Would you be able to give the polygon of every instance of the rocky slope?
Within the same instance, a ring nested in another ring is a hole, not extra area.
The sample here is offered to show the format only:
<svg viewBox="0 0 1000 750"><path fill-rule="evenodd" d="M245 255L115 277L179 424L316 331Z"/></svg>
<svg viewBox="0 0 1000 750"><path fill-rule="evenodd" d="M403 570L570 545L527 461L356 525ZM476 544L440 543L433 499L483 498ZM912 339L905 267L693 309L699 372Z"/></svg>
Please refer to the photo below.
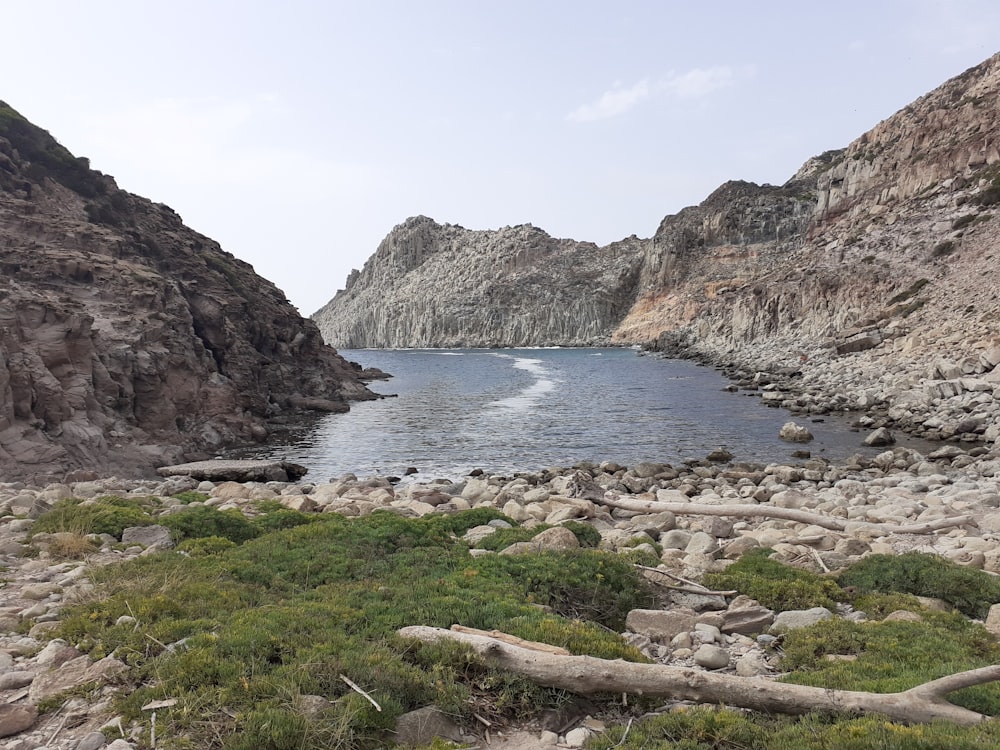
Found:
<svg viewBox="0 0 1000 750"><path fill-rule="evenodd" d="M185 226L175 211L119 189L112 178L90 169L86 159L74 157L46 133L0 101L0 477L59 476L74 468L131 474L231 443L265 438L269 420L305 408L344 410L348 399L372 397L358 379L356 369L323 344L317 326L298 315L281 291L212 241Z"/></svg>
<svg viewBox="0 0 1000 750"><path fill-rule="evenodd" d="M566 344L585 345L605 341L633 303L641 250L646 241L632 237L602 248L592 244L555 238L528 224L491 231L472 231L456 225L441 225L426 217L414 217L393 229L361 271L352 274L343 290L313 316L328 343L349 348L376 347L462 347Z"/></svg>

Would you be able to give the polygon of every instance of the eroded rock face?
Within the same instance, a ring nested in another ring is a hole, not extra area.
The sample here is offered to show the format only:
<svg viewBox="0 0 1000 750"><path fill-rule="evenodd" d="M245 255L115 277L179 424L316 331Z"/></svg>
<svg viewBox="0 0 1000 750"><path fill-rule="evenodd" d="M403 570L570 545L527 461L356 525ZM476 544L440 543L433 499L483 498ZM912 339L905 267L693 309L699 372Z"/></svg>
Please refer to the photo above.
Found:
<svg viewBox="0 0 1000 750"><path fill-rule="evenodd" d="M642 251L648 241L632 237L602 248L590 243L557 239L528 224L491 231L471 231L455 225L442 225L426 217L414 217L393 229L361 271L352 274L343 290L313 316L328 343L349 348L372 347L452 347L550 345L584 345L605 342L633 302Z"/></svg>
<svg viewBox="0 0 1000 750"><path fill-rule="evenodd" d="M0 101L0 473L5 479L62 474L76 468L133 474L231 443L265 438L269 420L315 403L344 410L349 399L372 397L357 378L357 370L324 345L316 325L300 316L281 291L211 240L186 227L172 209L120 190L112 178L90 170L86 159L76 159L46 134Z"/></svg>

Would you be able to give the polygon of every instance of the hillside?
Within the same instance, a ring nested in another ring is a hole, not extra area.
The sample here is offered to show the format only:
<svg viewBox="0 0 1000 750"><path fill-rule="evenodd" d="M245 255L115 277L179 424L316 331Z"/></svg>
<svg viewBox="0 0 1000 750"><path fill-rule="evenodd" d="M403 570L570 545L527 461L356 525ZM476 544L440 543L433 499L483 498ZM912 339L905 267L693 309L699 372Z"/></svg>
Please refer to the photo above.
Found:
<svg viewBox="0 0 1000 750"><path fill-rule="evenodd" d="M61 475L70 470L142 474L157 466L236 443L265 439L273 420L306 408L346 411L348 399L371 398L353 367L323 343L315 324L301 317L276 287L210 239L185 226L174 210L119 189L113 178L90 169L87 159L74 157L52 137L0 101L0 443L0 479Z"/></svg>

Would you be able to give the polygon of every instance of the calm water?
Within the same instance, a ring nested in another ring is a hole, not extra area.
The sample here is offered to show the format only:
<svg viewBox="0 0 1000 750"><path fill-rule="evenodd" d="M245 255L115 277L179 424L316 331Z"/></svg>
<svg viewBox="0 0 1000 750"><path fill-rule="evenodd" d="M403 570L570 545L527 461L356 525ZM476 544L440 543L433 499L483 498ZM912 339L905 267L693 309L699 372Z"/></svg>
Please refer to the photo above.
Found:
<svg viewBox="0 0 1000 750"><path fill-rule="evenodd" d="M765 462L792 461L791 451L806 448L819 457L842 458L858 452L875 452L863 446L864 433L852 432L845 421L809 422L808 417L793 417L810 428L817 439L806 446L785 443L777 437L783 423L793 418L787 411L763 407L756 397L722 391L728 382L714 371L688 362L641 356L628 349L515 349L507 350L341 350L344 357L394 374L391 380L372 383L372 390L397 397L352 404L350 413L326 415L255 456L284 458L309 467L309 480L320 481L351 471L359 476L401 475L408 466L418 468L420 477L460 477L477 467L493 474L570 465L582 460L611 460L627 465L646 460L672 463L703 456L717 448L727 448L737 459Z"/></svg>

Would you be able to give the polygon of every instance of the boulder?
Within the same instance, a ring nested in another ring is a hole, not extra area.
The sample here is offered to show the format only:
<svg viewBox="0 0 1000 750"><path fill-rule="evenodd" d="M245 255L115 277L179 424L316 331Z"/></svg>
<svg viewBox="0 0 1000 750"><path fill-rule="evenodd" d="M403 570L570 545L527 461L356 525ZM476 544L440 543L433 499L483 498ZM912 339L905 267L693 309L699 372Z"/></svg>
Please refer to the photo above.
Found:
<svg viewBox="0 0 1000 750"><path fill-rule="evenodd" d="M869 446L878 447L891 445L896 442L894 437L890 431L883 426L873 431L864 439L864 443Z"/></svg>
<svg viewBox="0 0 1000 750"><path fill-rule="evenodd" d="M156 470L158 474L165 477L188 476L198 480L217 482L233 481L242 483L256 481L264 482L271 481L285 482L301 478L309 471L303 466L286 461L276 460L226 460L216 459L161 467Z"/></svg>
<svg viewBox="0 0 1000 750"><path fill-rule="evenodd" d="M792 421L789 421L783 425L779 433L779 437L783 440L790 442L808 442L814 439L813 435L807 428Z"/></svg>

